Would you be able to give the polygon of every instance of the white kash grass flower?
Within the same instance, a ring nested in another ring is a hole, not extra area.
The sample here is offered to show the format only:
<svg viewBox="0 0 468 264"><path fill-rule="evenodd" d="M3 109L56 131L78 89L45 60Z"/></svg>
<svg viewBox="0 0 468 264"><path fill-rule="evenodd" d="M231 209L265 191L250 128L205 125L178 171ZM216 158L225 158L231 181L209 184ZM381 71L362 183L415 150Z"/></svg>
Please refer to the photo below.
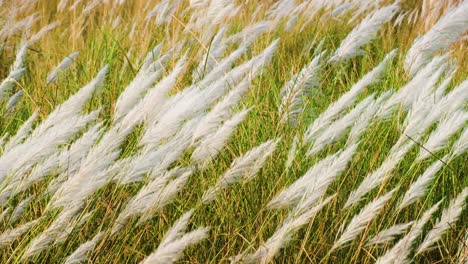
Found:
<svg viewBox="0 0 468 264"><path fill-rule="evenodd" d="M6 107L5 107L8 112L12 112L16 107L19 102L23 96L23 90L21 90L17 92L7 101Z"/></svg>
<svg viewBox="0 0 468 264"><path fill-rule="evenodd" d="M149 73L138 74L125 89L120 95L116 103L114 115L114 120L119 120L129 112L140 100L144 92L149 89L154 82L162 75L162 70L160 70L155 72Z"/></svg>
<svg viewBox="0 0 468 264"><path fill-rule="evenodd" d="M271 19L278 20L284 17L289 17L296 7L296 1L294 0L286 0L284 1L279 1L274 3L266 13L267 17Z"/></svg>
<svg viewBox="0 0 468 264"><path fill-rule="evenodd" d="M103 233L102 231L97 234L90 240L80 245L72 254L67 257L64 263L67 264L77 264L82 263L87 261L89 252L91 252L104 235L104 231Z"/></svg>
<svg viewBox="0 0 468 264"><path fill-rule="evenodd" d="M299 139L296 135L293 140L293 142L288 152L287 159L285 163L285 170L289 169L293 164L294 160L296 156L297 149L299 144Z"/></svg>
<svg viewBox="0 0 468 264"><path fill-rule="evenodd" d="M116 220L112 228L112 234L114 234L120 230L132 216L142 215L141 222L150 218L154 213L156 211L162 208L173 200L177 194L184 186L192 172L191 170L186 171L176 168L156 175L153 180L143 187L127 204Z"/></svg>
<svg viewBox="0 0 468 264"><path fill-rule="evenodd" d="M341 247L347 243L353 240L366 229L367 225L376 217L383 208L387 202L391 198L393 194L397 189L397 187L384 195L376 199L368 204L356 215L352 219L338 240L334 244L331 250L332 251Z"/></svg>
<svg viewBox="0 0 468 264"><path fill-rule="evenodd" d="M277 195L268 203L268 207L272 209L292 207L304 199L313 200L313 199L318 200L326 191L328 187L336 178L340 174L344 171L352 158L357 148L357 143L349 146L345 149L328 156L317 163L311 168L300 178Z"/></svg>
<svg viewBox="0 0 468 264"><path fill-rule="evenodd" d="M399 9L399 7L396 3L379 9L365 17L359 25L355 27L341 43L339 48L335 51L334 55L330 58L330 62L337 62L350 59L356 56L363 55L364 51L360 48L364 45L368 43L377 37L377 34L380 29L382 25L391 20L396 13Z"/></svg>
<svg viewBox="0 0 468 264"><path fill-rule="evenodd" d="M236 67L222 78L210 84L202 89L192 86L183 90L170 98L166 102L161 108L159 114L155 115L149 123L153 125L146 130L140 142L143 145L158 145L164 140L174 135L180 128L185 120L190 119L204 112L219 98L224 95L230 87L230 81L232 85L236 85L247 71L252 70L255 77L260 67L264 65L265 61L269 59L264 56L270 56L274 46L269 47L260 55L255 57L248 62ZM248 77L247 82L252 78ZM208 78L207 76L204 80Z"/></svg>
<svg viewBox="0 0 468 264"><path fill-rule="evenodd" d="M438 127L432 132L427 140L420 149L419 155L417 159L419 161L423 160L429 157L433 154L445 148L451 137L453 135L466 125L466 123L468 120L468 113L462 110L445 116L439 123ZM430 152L426 151L429 150Z"/></svg>
<svg viewBox="0 0 468 264"><path fill-rule="evenodd" d="M213 201L218 193L224 189L228 188L231 185L242 180L248 181L252 180L262 167L264 166L267 159L275 150L279 140L269 140L254 148L234 160L229 168L218 180L214 185L204 192L202 199L205 204Z"/></svg>
<svg viewBox="0 0 468 264"><path fill-rule="evenodd" d="M182 155L187 148L189 148L192 141L192 132L199 120L197 117L185 123L179 133L163 145L153 146L148 145L144 146L140 154L126 159L120 160L115 164L108 171L109 174L118 174L115 178L120 184L130 183L143 180L143 176L149 172L159 171L160 172L165 170Z"/></svg>
<svg viewBox="0 0 468 264"><path fill-rule="evenodd" d="M464 153L468 150L468 128L465 128L462 133L460 137L458 139L453 145L451 149L451 152L448 160L452 160L456 157Z"/></svg>
<svg viewBox="0 0 468 264"><path fill-rule="evenodd" d="M414 222L409 232L402 238L389 250L382 256L377 259L376 264L388 264L409 263L408 257L411 251L412 246L414 242L419 236L423 231L424 226L429 220L432 215L438 208L442 201L440 201L434 205L423 213L423 214L418 220Z"/></svg>
<svg viewBox="0 0 468 264"><path fill-rule="evenodd" d="M468 13L468 2L464 1L456 8L448 12L424 35L416 39L407 54L404 65L406 70L412 75L413 75L424 65L429 61L434 53L441 50L446 50L449 46L457 41L465 34L468 29L468 16L465 15Z"/></svg>
<svg viewBox="0 0 468 264"><path fill-rule="evenodd" d="M13 178L21 176L26 173L35 165L54 153L59 145L69 142L70 138L77 133L89 123L95 120L99 111L95 111L88 115L69 118L63 121L60 127L54 126L41 135L34 138L30 137L23 143L15 147L0 157L0 182L3 182L8 175L10 175L10 180L16 180Z"/></svg>
<svg viewBox="0 0 468 264"><path fill-rule="evenodd" d="M227 57L222 60L207 74L196 84L199 87L203 88L207 87L214 82L219 79L219 77L225 74L230 71L231 68L235 61L241 57L247 50L247 47L242 46L230 53Z"/></svg>
<svg viewBox="0 0 468 264"><path fill-rule="evenodd" d="M113 120L119 120L125 116L140 102L143 95L154 83L158 79L160 78L164 70L166 63L171 56L171 52L161 55L157 60L153 61L155 57L157 57L160 51L162 43L156 47L147 55L139 72L135 77L120 95L117 100ZM172 73L159 82L152 90L157 90L168 91L174 86L176 79L185 66L185 57L183 56L178 62L174 68Z"/></svg>
<svg viewBox="0 0 468 264"><path fill-rule="evenodd" d="M6 219L8 214L11 210L11 207L6 207L6 209L5 207L0 215L0 221L5 223L7 222Z"/></svg>
<svg viewBox="0 0 468 264"><path fill-rule="evenodd" d="M429 232L426 236L423 241L420 245L417 250L417 255L430 249L429 247L441 239L442 235L456 223L460 217L462 213L466 198L468 197L468 186L462 190L462 191L456 198L452 200L447 208L443 211L441 216L439 220Z"/></svg>
<svg viewBox="0 0 468 264"><path fill-rule="evenodd" d="M31 45L40 39L44 36L49 32L54 29L60 25L60 23L58 20L47 25L40 29L37 33L32 36L28 42L29 45Z"/></svg>
<svg viewBox="0 0 468 264"><path fill-rule="evenodd" d="M348 137L347 141L347 145L357 142L368 126L374 121L379 120L376 118L378 111L389 97L393 94L393 90L389 90L380 96L374 101L370 103L355 122L350 131Z"/></svg>
<svg viewBox="0 0 468 264"><path fill-rule="evenodd" d="M396 149L392 148L388 156L378 169L371 173L367 175L356 190L353 190L349 196L344 208L347 208L356 203L362 200L364 195L368 193L371 190L379 185L390 177L392 172L399 163L414 144L412 141Z"/></svg>
<svg viewBox="0 0 468 264"><path fill-rule="evenodd" d="M144 62L137 74L137 76L140 75L147 75L153 72L158 72L162 71L163 72L167 71L166 68L167 64L170 59L174 57L175 54L177 54L176 50L180 47L176 45L172 47L167 51L159 56L157 60L151 61L150 61L149 65L145 65L146 61L147 58L148 60L148 56L146 57ZM179 58L183 58L186 56L184 55Z"/></svg>
<svg viewBox="0 0 468 264"><path fill-rule="evenodd" d="M234 68L224 76L223 82L228 82L232 85L236 84L246 75L248 76L249 80L251 80L261 73L264 67L266 67L270 62L277 49L278 44L280 39L276 39L259 54L253 57L248 61ZM216 75L216 79L220 79L218 75Z"/></svg>
<svg viewBox="0 0 468 264"><path fill-rule="evenodd" d="M97 124L86 131L81 137L71 144L69 148L63 149L50 156L40 164L33 168L28 176L20 180L15 187L12 194L14 195L29 188L33 184L42 180L43 178L52 173L58 174L58 176L50 181L48 189L50 195L52 189L66 180L69 175L74 175L79 168L83 159L85 158L89 151L103 131L102 124Z"/></svg>
<svg viewBox="0 0 468 264"><path fill-rule="evenodd" d="M74 208L69 208L71 210L65 210L61 212L49 226L48 228L43 231L40 235L33 239L21 257L22 261L24 261L29 258L41 252L50 246L56 239L59 236L66 231L66 228L72 219L76 211Z"/></svg>
<svg viewBox="0 0 468 264"><path fill-rule="evenodd" d="M270 263L280 250L286 246L293 237L293 236L298 230L309 222L311 218L315 215L336 196L333 195L317 203L314 203L312 207L305 210L300 214L296 214L295 210L292 211L281 225L267 241L258 247L258 248L254 253L250 254L243 253L232 258L233 263L241 262L242 263Z"/></svg>
<svg viewBox="0 0 468 264"><path fill-rule="evenodd" d="M356 3L343 3L335 8L330 14L331 17L336 18L340 16L345 14L345 13L351 9L355 8L356 7Z"/></svg>
<svg viewBox="0 0 468 264"><path fill-rule="evenodd" d="M448 115L462 108L468 97L468 79L455 88L435 103L429 103L420 108L415 111L410 111L405 121L407 125L402 134L402 136L398 142L400 144L408 139L408 135L414 139L418 139L424 135L426 130L435 122L443 117L443 116Z"/></svg>
<svg viewBox="0 0 468 264"><path fill-rule="evenodd" d="M281 105L279 107L278 112L280 115L280 120L283 124L289 121L293 125L297 124L297 119L302 112L304 107L303 102L304 97L306 97L311 94L313 88L319 85L318 80L318 73L321 68L321 62L322 58L325 54L325 51L318 55L305 67L297 74L294 75L284 86L281 91L282 99Z"/></svg>
<svg viewBox="0 0 468 264"><path fill-rule="evenodd" d="M176 262L182 255L184 250L189 246L196 244L207 237L210 227L200 228L186 233L188 222L190 218L193 213L193 209L183 215L168 231L161 242L156 251L144 259L140 264L168 264Z"/></svg>
<svg viewBox="0 0 468 264"><path fill-rule="evenodd" d="M354 23L361 15L366 13L367 11L377 9L381 5L382 1L383 0L377 0L373 1L356 1L356 4L360 7L353 13L353 17L349 20L348 24Z"/></svg>
<svg viewBox="0 0 468 264"><path fill-rule="evenodd" d="M379 232L379 233L372 238L366 245L370 246L373 245L385 244L391 242L398 236L404 233L413 223L413 221L410 222L401 224L397 224L392 226L391 227Z"/></svg>
<svg viewBox="0 0 468 264"><path fill-rule="evenodd" d="M195 70L193 70L192 75L192 80L197 82L204 78L207 74L217 66L218 62L221 58L227 46L222 40L226 32L227 28L226 26L223 26L213 38L211 42L208 50L203 56Z"/></svg>
<svg viewBox="0 0 468 264"><path fill-rule="evenodd" d="M413 111L417 110L420 102L425 102L434 103L432 92L433 92L437 82L444 72L448 65L449 54L446 54L434 57L428 64L418 71L416 75L411 78L411 80L398 90L385 104L378 116L386 117L394 110L397 105L401 104L405 110L413 109L411 110Z"/></svg>
<svg viewBox="0 0 468 264"><path fill-rule="evenodd" d="M34 195L32 195L28 197L20 202L16 207L12 213L10 217L8 222L11 224L15 222L19 219L21 218L25 209L28 205L31 200L36 196Z"/></svg>
<svg viewBox="0 0 468 264"><path fill-rule="evenodd" d="M64 243L73 230L81 227L86 223L87 223L89 219L95 213L95 209L83 215L78 215L69 221L63 229L63 231L56 236L54 243L54 245L58 245Z"/></svg>
<svg viewBox="0 0 468 264"><path fill-rule="evenodd" d="M47 77L46 83L47 85L56 80L59 74L65 72L71 65L79 54L79 51L76 51L70 54L61 61L57 66L57 67L50 71Z"/></svg>
<svg viewBox="0 0 468 264"><path fill-rule="evenodd" d="M356 106L347 113L337 120L335 121L322 131L320 133L317 137L312 146L307 152L307 155L313 155L317 153L321 150L328 145L338 141L345 135L349 127L351 127L366 108L375 101L373 93L367 97L356 105Z"/></svg>
<svg viewBox="0 0 468 264"><path fill-rule="evenodd" d="M15 136L11 137L5 145L4 150L4 152L8 152L10 150L14 147L22 143L24 139L26 139L31 131L32 129L33 124L36 119L39 113L35 112L23 123L23 124L18 130Z"/></svg>
<svg viewBox="0 0 468 264"><path fill-rule="evenodd" d="M231 117L232 113L232 109L240 100L249 87L250 83L248 78L245 78L234 88L226 95L213 107L211 111L206 114L201 120L195 130L193 136L194 140L200 139L214 133L221 125L224 121Z"/></svg>
<svg viewBox="0 0 468 264"><path fill-rule="evenodd" d="M423 197L426 191L429 187L438 171L441 169L444 164L442 161L446 161L448 156L445 156L441 161L437 160L428 167L423 174L419 176L417 180L413 183L411 185L405 194L403 198L398 207L398 210L401 210L417 201L419 198Z"/></svg>
<svg viewBox="0 0 468 264"><path fill-rule="evenodd" d="M132 128L122 130L114 127L104 134L100 141L92 147L88 154L75 174L62 184L50 201L51 208L66 207L72 206L78 210L83 204L84 200L111 180L111 175L108 174L107 169L120 156L120 147L125 138L132 130Z"/></svg>
<svg viewBox="0 0 468 264"><path fill-rule="evenodd" d="M191 156L194 161L201 164L209 162L213 159L218 155L220 150L224 147L235 128L243 121L250 109L246 109L236 114L230 119L225 121L219 129L211 135L207 135L200 143L194 151Z"/></svg>
<svg viewBox="0 0 468 264"><path fill-rule="evenodd" d="M12 65L10 70L10 74L12 72L15 72L22 69L23 68L26 55L26 53L30 45L29 42L24 42L26 43L22 43L20 48L19 49L16 54L15 60Z"/></svg>
<svg viewBox="0 0 468 264"><path fill-rule="evenodd" d="M268 21L259 21L255 23L251 24L247 26L240 32L230 36L230 37L225 40L226 43L239 43L239 41L242 46L243 45L247 46L254 42L259 36L272 30L276 24L274 21L266 20Z"/></svg>
<svg viewBox="0 0 468 264"><path fill-rule="evenodd" d="M55 109L45 120L40 123L32 133L31 137L37 137L43 134L52 127L59 125L71 117L78 116L86 103L97 89L102 86L103 82L108 71L108 66L104 66L100 71L95 78L82 88L76 93L70 97L63 103L57 107Z"/></svg>
<svg viewBox="0 0 468 264"><path fill-rule="evenodd" d="M165 77L158 82L153 88L149 89L143 98L135 106L128 104L129 110L122 107L120 112L127 112L127 114L119 121L123 127L132 125L140 122L145 119L150 123L152 118L157 115L165 101L167 100L167 93L175 86L177 79L184 70L186 66L186 56L182 56L177 62L170 74ZM130 94L134 92L129 91ZM129 95L128 98L133 97Z"/></svg>
<svg viewBox="0 0 468 264"><path fill-rule="evenodd" d="M298 20L298 16L296 15L292 15L288 20L285 26L284 30L287 32L289 32L293 30L296 25Z"/></svg>
<svg viewBox="0 0 468 264"><path fill-rule="evenodd" d="M26 70L26 68L22 68L14 71L11 71L9 75L0 83L0 102L3 102L9 97L15 83L17 83L21 78L24 74Z"/></svg>
<svg viewBox="0 0 468 264"><path fill-rule="evenodd" d="M152 63L157 60L159 56L163 46L163 43L161 43L157 45L149 52L148 53L143 61L141 68L139 72L139 73L147 70Z"/></svg>
<svg viewBox="0 0 468 264"><path fill-rule="evenodd" d="M13 229L10 229L5 231L1 234L0 235L0 248L1 248L8 245L12 243L19 237L25 233L41 219L36 219L21 225Z"/></svg>
<svg viewBox="0 0 468 264"><path fill-rule="evenodd" d="M354 103L358 95L368 86L378 81L380 76L383 72L388 61L392 59L396 54L398 50L394 50L385 56L383 61L376 67L371 71L366 74L363 78L353 85L349 91L344 94L335 102L329 105L329 107L314 120L314 121L307 129L305 136L306 141L312 142L318 135L318 133L331 124L343 111L345 109Z"/></svg>

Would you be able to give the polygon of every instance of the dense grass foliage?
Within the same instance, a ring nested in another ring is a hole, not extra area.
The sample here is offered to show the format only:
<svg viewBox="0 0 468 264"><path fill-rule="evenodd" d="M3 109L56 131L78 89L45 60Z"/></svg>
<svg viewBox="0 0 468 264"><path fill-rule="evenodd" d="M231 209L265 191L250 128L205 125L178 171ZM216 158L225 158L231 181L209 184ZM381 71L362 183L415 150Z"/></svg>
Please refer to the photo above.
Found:
<svg viewBox="0 0 468 264"><path fill-rule="evenodd" d="M468 1L438 1L284 0L280 1L184 0L0 0L0 263L229 263L466 263L468 259L468 216L465 207L468 191L468 139L466 103L468 98L467 61Z"/></svg>

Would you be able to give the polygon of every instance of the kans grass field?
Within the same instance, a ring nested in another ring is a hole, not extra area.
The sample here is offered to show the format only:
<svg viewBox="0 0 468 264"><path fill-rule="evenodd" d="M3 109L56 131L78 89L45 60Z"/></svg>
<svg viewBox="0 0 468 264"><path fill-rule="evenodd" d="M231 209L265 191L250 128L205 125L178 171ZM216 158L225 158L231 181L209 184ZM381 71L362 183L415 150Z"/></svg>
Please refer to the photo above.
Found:
<svg viewBox="0 0 468 264"><path fill-rule="evenodd" d="M429 263L468 263L468 216L466 206L468 191L468 114L466 110L468 95L468 1L452 0L285 0L281 1L193 0L0 0L0 134L0 263Z"/></svg>

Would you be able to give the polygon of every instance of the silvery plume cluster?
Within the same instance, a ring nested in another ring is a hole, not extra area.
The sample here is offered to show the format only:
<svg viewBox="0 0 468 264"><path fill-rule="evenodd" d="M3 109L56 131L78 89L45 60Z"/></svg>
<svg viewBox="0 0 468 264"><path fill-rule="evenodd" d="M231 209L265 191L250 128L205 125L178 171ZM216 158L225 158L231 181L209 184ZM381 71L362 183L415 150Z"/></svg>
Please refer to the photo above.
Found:
<svg viewBox="0 0 468 264"><path fill-rule="evenodd" d="M243 250L225 258L233 262L250 263L270 263L299 235L314 236L312 227L332 207L343 215L329 223L338 229L327 248L327 258L356 242L366 249L385 248L373 256L377 263L407 263L437 247L438 243L449 230L460 224L468 192L468 187L461 186L460 191L440 201L423 200L437 183L439 173L458 157L466 154L468 143L466 101L468 97L468 80L453 84L453 80L459 69L451 54L451 46L463 39L468 29L468 1L453 3L439 16L433 13L438 1L424 1L421 13L404 11L400 1L302 1L286 0L258 5L244 28L235 29L233 20L243 15L244 5L232 0L163 0L144 7L145 16L141 22L144 27L161 27L170 35L172 26L184 24L182 40L175 44L163 38L139 61L134 76L112 104L109 118L102 118L104 109L87 107L109 87L108 79L132 67L127 60L121 69L106 64L77 91L46 115L36 108L13 134L2 133L0 163L0 219L3 223L0 238L0 248L17 247L26 236L31 236L11 261L39 261L42 253L54 246L66 243L71 233L78 231L93 219L93 204L98 194L111 185L124 188L138 186L134 193L122 201L115 218L107 225L99 225L87 242L75 247L63 263L83 263L101 245L162 216L161 211L179 199L189 199L185 195L191 181L210 174L212 167L227 159L223 154L242 126L257 108L246 99L256 87L255 81L268 73L285 39L274 32L302 32L313 26L313 19L340 21L354 26L334 50L324 48L325 39L312 41L307 63L298 69L290 69L289 76L275 92L276 108L270 110L278 124L295 132L293 136L281 132L256 144L228 161L229 166L201 193L195 206L167 225L155 243L154 252L141 259L141 263L173 263L182 258L185 250L211 240L212 223L198 226L190 221L220 199L230 199L233 189L252 184L261 175L275 181L280 174L297 176L277 192L265 195L261 210L273 215L282 214L269 237L244 242ZM0 84L0 98L3 119L8 120L28 102L23 84L30 67L41 67L26 63L36 44L62 28L61 21L53 21L33 34L30 29L41 17L40 12L32 12L36 0L24 0L12 6L0 0L0 9L8 5L9 15L0 25L0 40L5 43L18 34L22 36L13 47L0 46L0 50L12 48L15 56ZM431 21L424 24L425 32L416 38L408 50L391 49L356 81L347 84L340 96L310 118L305 118L312 98L321 97L322 80L329 67L344 70L351 61L368 55L367 45L378 39L383 29L396 30L404 23L412 24L426 16ZM349 173L355 161L363 158L363 139L370 128L398 118L398 138L382 160L359 170L361 180L353 184L353 190L345 191L335 184ZM125 0L107 1L59 0L56 7L58 13L79 12L78 26L88 23L87 17L100 6L112 6L115 16L108 24L113 28L121 27L128 31L128 38L138 38L135 23L124 25L118 13ZM68 54L39 82L51 89L63 89L56 84L68 78L84 51L69 50ZM384 91L373 91L372 87L386 80L395 68L399 59L409 79L399 87L389 87ZM412 165L427 168L408 185L400 183L399 163L412 158L411 151L416 153ZM46 200L47 206L35 220L21 221L30 204ZM272 161L286 157L276 175L264 175L260 172ZM382 217L394 218L394 225L369 233ZM408 208L418 209L417 218L400 221ZM128 154L125 150L132 135L136 150ZM303 158L315 159L307 167L297 168ZM458 258L461 264L466 257L461 249ZM250 228L263 229L257 223Z"/></svg>

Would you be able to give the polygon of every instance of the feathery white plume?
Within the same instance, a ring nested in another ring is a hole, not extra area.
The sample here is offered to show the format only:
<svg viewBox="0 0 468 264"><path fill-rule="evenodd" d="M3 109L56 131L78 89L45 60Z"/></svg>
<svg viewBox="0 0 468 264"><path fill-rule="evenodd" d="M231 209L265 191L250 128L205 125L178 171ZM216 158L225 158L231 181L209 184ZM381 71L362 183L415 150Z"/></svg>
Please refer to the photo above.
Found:
<svg viewBox="0 0 468 264"><path fill-rule="evenodd" d="M315 119L313 123L308 127L305 136L306 140L311 142L317 137L319 132L321 131L337 118L342 112L346 108L353 104L356 99L358 94L365 88L370 85L378 81L388 61L392 59L396 54L398 50L394 50L385 56L383 61L371 71L366 74L363 78L353 85L349 91L344 94L335 102L329 105L329 107Z"/></svg>
<svg viewBox="0 0 468 264"><path fill-rule="evenodd" d="M349 127L350 127L354 124L356 120L369 105L376 101L374 99L374 94L367 97L356 105L356 106L347 113L337 120L332 123L319 134L313 144L311 148L307 151L307 155L312 155L317 153L321 150L328 145L340 140L346 133Z"/></svg>
<svg viewBox="0 0 468 264"><path fill-rule="evenodd" d="M22 215L25 209L28 205L31 200L36 196L34 195L32 195L28 197L20 202L16 207L12 213L9 219L9 223L11 224L17 221Z"/></svg>
<svg viewBox="0 0 468 264"><path fill-rule="evenodd" d="M176 262L182 255L184 250L189 246L196 244L202 240L208 235L209 227L203 228L199 228L195 230L185 233L185 231L187 228L189 219L193 213L193 209L183 215L172 227L166 234L158 247L155 252L150 255L140 262L140 264L168 264Z"/></svg>
<svg viewBox="0 0 468 264"><path fill-rule="evenodd" d="M468 150L468 128L465 128L459 138L455 142L452 146L450 155L448 160L451 160L460 155L464 153Z"/></svg>
<svg viewBox="0 0 468 264"><path fill-rule="evenodd" d="M243 45L247 46L254 42L260 35L268 32L273 29L275 24L274 21L260 21L253 24L247 26L240 32L231 36L224 41L227 43L239 43L239 41L242 46Z"/></svg>
<svg viewBox="0 0 468 264"><path fill-rule="evenodd" d="M38 219L31 221L21 225L13 229L7 230L3 232L0 236L0 248L10 244L20 236L24 234L26 232L40 220Z"/></svg>
<svg viewBox="0 0 468 264"><path fill-rule="evenodd" d="M414 75L417 71L431 59L432 55L438 51L447 49L451 44L457 41L465 34L468 29L468 16L466 15L468 12L468 2L463 1L457 8L449 11L424 35L416 39L407 54L404 64L405 68L410 75Z"/></svg>
<svg viewBox="0 0 468 264"><path fill-rule="evenodd" d="M21 257L23 261L41 252L50 246L54 242L57 237L63 233L68 225L72 219L75 211L72 207L71 210L65 210L60 213L48 228L43 231L40 235L32 240L28 246L26 250Z"/></svg>
<svg viewBox="0 0 468 264"><path fill-rule="evenodd" d="M120 95L116 103L114 115L114 120L118 120L126 115L136 106L143 96L143 93L149 89L157 79L159 79L163 72L166 63L171 55L171 52L166 53L153 62L152 60L158 55L161 48L161 44L156 47L147 55L139 72L135 77ZM153 88L152 90L158 90L160 89L167 91L172 88L178 75L184 66L185 60L180 60L174 68L172 73L170 74ZM163 89L162 86L168 87L167 89Z"/></svg>
<svg viewBox="0 0 468 264"><path fill-rule="evenodd" d="M391 227L379 232L379 233L372 238L367 244L368 246L388 243L394 240L396 236L398 236L404 233L413 223L413 221L410 222L401 224L397 224L392 226Z"/></svg>
<svg viewBox="0 0 468 264"><path fill-rule="evenodd" d="M417 250L417 254L419 254L430 249L429 247L441 239L442 235L456 223L462 213L466 198L468 197L468 186L462 190L462 191L456 198L451 201L449 205L442 213L440 219L429 232L426 236L423 241L420 245Z"/></svg>
<svg viewBox="0 0 468 264"><path fill-rule="evenodd" d="M222 126L218 130L212 134L205 137L191 155L192 159L201 164L209 162L217 156L219 152L224 146L236 127L243 121L250 109L244 109L244 110L236 114L230 119L224 122Z"/></svg>
<svg viewBox="0 0 468 264"><path fill-rule="evenodd" d="M334 244L331 250L332 251L355 239L358 235L364 231L367 226L379 213L383 208L388 200L390 199L397 188L396 188L366 205L358 214L354 216L338 240Z"/></svg>
<svg viewBox="0 0 468 264"><path fill-rule="evenodd" d="M97 234L90 240L80 245L72 254L67 257L64 263L67 264L77 264L85 262L88 260L87 254L94 249L96 245L101 239L104 234L103 230Z"/></svg>
<svg viewBox="0 0 468 264"><path fill-rule="evenodd" d="M318 86L318 73L321 68L321 60L325 53L325 51L318 55L305 67L297 74L294 75L284 86L281 91L282 99L281 105L279 107L278 112L280 116L280 121L284 123L288 121L293 125L297 124L297 119L302 112L304 107L303 102L304 97L306 97L311 94L313 88Z"/></svg>
<svg viewBox="0 0 468 264"><path fill-rule="evenodd" d="M434 205L423 213L423 214L418 220L414 222L409 232L402 238L389 250L382 256L377 259L376 264L386 264L409 263L408 256L411 251L412 245L422 232L424 226L428 221L432 215L438 208L442 201L440 201Z"/></svg>
<svg viewBox="0 0 468 264"><path fill-rule="evenodd" d="M204 193L202 199L204 203L208 203L212 201L220 191L241 180L249 181L254 178L257 173L265 164L267 158L274 152L279 140L269 140L258 146L253 148L233 161L230 167L223 175L219 177L218 181Z"/></svg>
<svg viewBox="0 0 468 264"><path fill-rule="evenodd" d="M366 194L371 190L376 187L390 177L391 173L413 145L414 143L411 141L397 149L392 149L390 153L386 159L377 170L367 175L356 190L353 190L349 196L344 208L347 208L363 199L362 197Z"/></svg>
<svg viewBox="0 0 468 264"><path fill-rule="evenodd" d="M47 25L42 28L35 34L31 37L29 41L28 40L29 45L31 45L40 39L46 34L50 31L54 29L61 24L60 23L58 20Z"/></svg>
<svg viewBox="0 0 468 264"><path fill-rule="evenodd" d="M468 119L468 113L462 110L446 115L439 123L438 127L432 132L427 140L420 149L419 155L417 159L419 161L423 160L427 158L431 155L441 150L446 146L452 135L456 133L465 126ZM426 151L429 150L430 152Z"/></svg>
<svg viewBox="0 0 468 264"><path fill-rule="evenodd" d="M380 29L382 25L391 20L396 13L399 9L399 7L396 3L379 9L365 17L358 26L353 29L341 43L339 48L335 51L334 55L330 58L330 62L337 62L350 59L356 56L364 55L364 51L360 48L364 45L368 43L377 37L377 34Z"/></svg>
<svg viewBox="0 0 468 264"><path fill-rule="evenodd" d="M238 262L247 263L270 263L282 248L286 246L298 230L309 222L311 218L315 215L336 196L332 195L316 204L312 208L308 208L297 215L295 211L291 212L282 224L268 240L260 246L258 248L253 254L243 254L233 257L232 259L234 263Z"/></svg>
<svg viewBox="0 0 468 264"><path fill-rule="evenodd" d="M37 117L38 113L34 112L23 124L14 136L9 139L4 148L5 153L17 145L21 144L24 139L27 138L32 128L34 122Z"/></svg>
<svg viewBox="0 0 468 264"><path fill-rule="evenodd" d="M48 190L49 194L52 194L60 184L66 180L68 176L73 175L79 169L84 158L85 158L89 151L103 131L102 124L97 124L86 131L81 137L71 144L69 148L66 148L50 156L40 164L32 169L29 175L21 180L14 188L13 195L24 190L33 184L41 180L48 175L52 173L56 173L59 175L49 183Z"/></svg>
<svg viewBox="0 0 468 264"><path fill-rule="evenodd" d="M0 158L0 183L4 180L7 175L11 175L9 179L15 181L15 177L21 177L31 169L35 165L54 153L59 145L69 142L70 138L77 133L89 123L96 119L99 112L98 110L84 116L76 116L64 120L59 127L55 126L51 128L44 133L37 136L38 137L33 137L34 134L21 144L13 148L9 151L3 154Z"/></svg>
<svg viewBox="0 0 468 264"><path fill-rule="evenodd" d="M326 191L329 185L335 180L338 175L344 171L352 158L358 144L354 144L349 146L345 149L328 156L317 163L311 168L300 178L277 195L268 203L268 208L285 208L293 206L302 200L307 199L311 200L313 199L318 200Z"/></svg>
<svg viewBox="0 0 468 264"><path fill-rule="evenodd" d="M204 116L199 123L196 128L193 135L194 140L206 137L208 135L212 134L220 127L222 122L228 119L232 114L232 109L240 100L242 96L246 91L250 85L248 78L245 78L234 88L220 101L213 107L213 109Z"/></svg>
<svg viewBox="0 0 468 264"><path fill-rule="evenodd" d="M427 168L423 174L419 176L417 180L413 183L411 185L405 194L403 198L398 207L399 211L415 202L424 195L426 191L430 185L436 174L442 167L445 164L441 161L437 160ZM445 156L442 160L446 160Z"/></svg>
<svg viewBox="0 0 468 264"><path fill-rule="evenodd" d="M296 156L297 149L299 144L299 139L296 135L293 140L293 142L288 152L287 159L285 163L285 170L289 169L292 165Z"/></svg>
<svg viewBox="0 0 468 264"><path fill-rule="evenodd" d="M95 90L99 88L102 84L108 71L108 66L104 66L100 71L93 80L90 81L87 85L82 88L76 93L70 97L63 103L57 107L55 109L46 119L39 124L33 132L31 137L37 137L42 134L50 128L54 126L58 126L60 124L65 120L78 115L81 111L86 102L90 99Z"/></svg>
<svg viewBox="0 0 468 264"><path fill-rule="evenodd" d="M21 90L17 92L7 101L6 107L5 107L8 112L10 112L14 110L21 99L23 95L23 90Z"/></svg>
<svg viewBox="0 0 468 264"><path fill-rule="evenodd" d="M137 215L143 215L141 222L151 217L155 211L163 207L173 200L179 191L182 189L192 172L193 171L185 171L177 168L166 172L159 174L149 183L142 188L127 204L116 220L112 228L112 234L114 234L121 229L130 218L131 217Z"/></svg>
<svg viewBox="0 0 468 264"><path fill-rule="evenodd" d="M377 114L379 109L381 108L383 103L393 94L393 90L389 90L380 96L374 101L370 103L355 122L350 131L346 144L354 143L358 141L360 136L373 121L378 119L374 118Z"/></svg>
<svg viewBox="0 0 468 264"><path fill-rule="evenodd" d="M224 26L218 32L213 38L210 44L209 50L203 56L195 70L192 73L192 80L196 81L200 81L202 79L217 66L218 62L221 58L227 46L222 40L228 27Z"/></svg>
<svg viewBox="0 0 468 264"><path fill-rule="evenodd" d="M55 68L49 73L47 77L46 84L50 84L51 82L55 81L60 73L62 73L67 70L74 61L79 54L79 51L76 51L70 54L61 61L56 68Z"/></svg>

